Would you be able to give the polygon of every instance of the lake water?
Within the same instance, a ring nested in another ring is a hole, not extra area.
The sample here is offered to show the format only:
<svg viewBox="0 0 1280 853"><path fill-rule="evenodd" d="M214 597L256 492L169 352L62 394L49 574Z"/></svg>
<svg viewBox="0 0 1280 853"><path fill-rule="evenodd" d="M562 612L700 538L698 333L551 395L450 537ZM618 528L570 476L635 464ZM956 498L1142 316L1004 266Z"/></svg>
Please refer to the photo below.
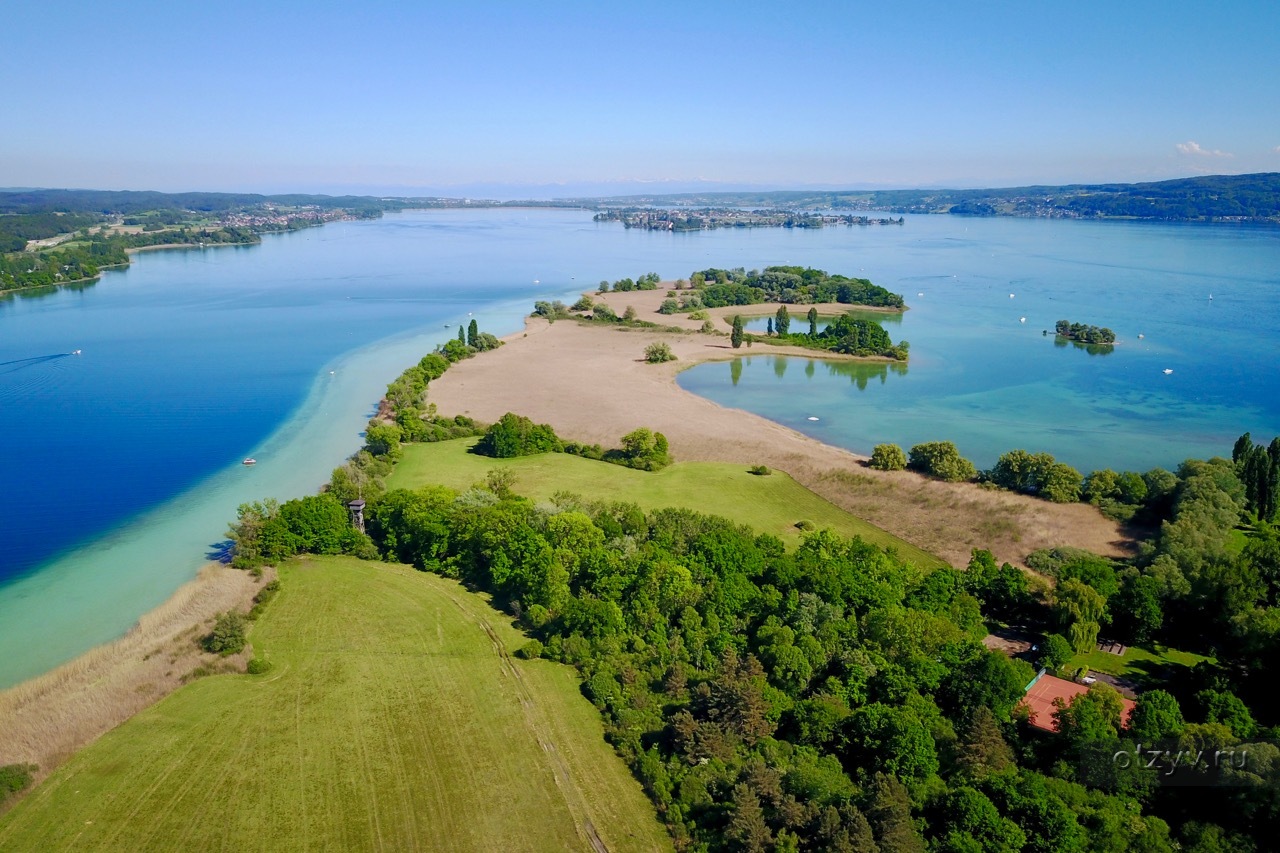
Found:
<svg viewBox="0 0 1280 853"><path fill-rule="evenodd" d="M1268 440L1280 431L1280 378L1275 365L1280 335L1280 229L1018 220L972 220L937 217L911 220L909 229L876 232L899 240L880 242L858 261L861 274L905 296L912 310L885 325L893 339L911 342L908 365L834 363L766 355L769 347L757 344L741 362L705 364L680 374L679 385L724 405L747 409L833 444L864 453L883 441L908 446L922 441L950 439L982 468L1011 448L1050 452L1085 472L1102 467L1143 470L1156 466L1172 467L1185 458L1229 454L1234 439L1245 430ZM1088 349L1054 339L1053 326L1060 318L1110 327L1119 334L1116 347Z"/></svg>
<svg viewBox="0 0 1280 853"><path fill-rule="evenodd" d="M38 673L120 633L191 577L220 541L240 502L310 493L360 444L360 432L387 382L474 315L486 331L513 332L535 299L566 298L596 282L655 271L672 279L702 268L802 263L869 279L904 294L913 309L887 329L912 343L910 368L772 359L758 345L747 360L702 366L681 374L681 385L723 403L755 411L835 444L866 452L875 442L950 438L981 465L1012 446L1048 450L1084 469L1103 464L1139 468L1225 451L1243 429L1269 437L1280 430L1274 350L1280 327L1280 233L1273 229L913 217L902 227L731 230L674 234L627 229L576 210L414 211L265 238L260 246L144 253L91 287L0 298L0 474L8 504L0 522L0 687ZM1109 356L1056 347L1039 332L1062 318L1112 326L1122 341Z"/></svg>

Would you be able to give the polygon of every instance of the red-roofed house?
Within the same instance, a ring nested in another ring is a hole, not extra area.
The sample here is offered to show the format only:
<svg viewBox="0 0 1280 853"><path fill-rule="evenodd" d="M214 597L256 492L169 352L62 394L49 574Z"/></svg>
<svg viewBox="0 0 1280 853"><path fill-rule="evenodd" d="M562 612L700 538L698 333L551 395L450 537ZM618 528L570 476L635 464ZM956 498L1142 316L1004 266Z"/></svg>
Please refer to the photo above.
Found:
<svg viewBox="0 0 1280 853"><path fill-rule="evenodd" d="M1055 700L1060 699L1068 705L1078 696L1088 692L1090 686L1080 684L1050 675L1045 674L1038 677L1029 687L1020 705L1027 707L1030 713L1028 723L1044 731L1057 732L1057 723L1053 715L1056 710ZM1121 696L1123 706L1122 725L1126 727L1136 702Z"/></svg>

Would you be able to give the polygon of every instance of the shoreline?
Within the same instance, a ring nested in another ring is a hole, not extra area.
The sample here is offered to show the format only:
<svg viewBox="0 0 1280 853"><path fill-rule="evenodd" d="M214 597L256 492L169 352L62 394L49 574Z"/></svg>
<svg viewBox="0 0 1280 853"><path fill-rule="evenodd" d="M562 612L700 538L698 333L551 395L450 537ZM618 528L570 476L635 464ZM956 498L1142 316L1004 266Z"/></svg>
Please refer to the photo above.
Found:
<svg viewBox="0 0 1280 853"><path fill-rule="evenodd" d="M197 644L202 633L219 613L234 609L247 610L260 587L275 577L272 569L259 578L220 563L209 563L158 607L144 614L123 636L94 648L45 673L0 691L0 765L31 762L40 766L35 776L36 784L77 751L189 681L197 669L208 666L214 671L241 670L253 652L249 646L241 654L224 658L204 652Z"/></svg>
<svg viewBox="0 0 1280 853"><path fill-rule="evenodd" d="M865 466L866 456L825 443L747 411L725 407L680 388L676 375L697 364L758 355L781 355L826 361L889 362L782 345L732 350L727 335L698 333L702 321L656 313L667 291L660 285L658 290L587 295L621 313L634 306L638 318L679 328L681 332L526 318L524 331L504 337L505 347L455 364L429 387L427 399L443 416L464 414L483 422L495 422L508 410L550 425L567 440L614 447L620 436L642 425L667 435L675 459L775 467L839 507L955 565L966 566L972 548L989 548L999 560L1025 567L1025 555L1038 548L1072 545L1110 556L1124 555L1133 546L1120 527L1086 504L1054 504L1016 493L986 490L972 483L944 483L910 472L880 472ZM643 361L644 346L656 341L668 343L678 360L654 365ZM736 312L745 305L708 310L713 315Z"/></svg>

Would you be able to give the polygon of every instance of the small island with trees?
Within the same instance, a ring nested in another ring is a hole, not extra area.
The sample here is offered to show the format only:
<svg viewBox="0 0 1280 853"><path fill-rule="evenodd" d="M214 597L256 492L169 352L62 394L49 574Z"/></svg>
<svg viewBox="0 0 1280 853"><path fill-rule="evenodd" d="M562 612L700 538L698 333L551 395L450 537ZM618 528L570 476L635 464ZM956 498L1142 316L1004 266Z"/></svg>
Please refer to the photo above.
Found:
<svg viewBox="0 0 1280 853"><path fill-rule="evenodd" d="M1114 345L1117 336L1110 328L1073 322L1066 320L1058 320L1055 326L1055 336L1083 344L1104 345Z"/></svg>

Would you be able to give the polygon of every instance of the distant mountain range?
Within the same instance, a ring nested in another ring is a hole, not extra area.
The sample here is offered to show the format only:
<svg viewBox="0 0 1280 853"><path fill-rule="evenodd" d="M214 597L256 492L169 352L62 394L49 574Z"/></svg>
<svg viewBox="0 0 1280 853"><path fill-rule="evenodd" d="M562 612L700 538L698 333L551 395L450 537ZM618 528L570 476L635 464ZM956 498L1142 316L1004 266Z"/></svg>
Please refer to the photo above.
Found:
<svg viewBox="0 0 1280 853"><path fill-rule="evenodd" d="M175 209L218 212L270 205L291 207L312 206L368 212L409 208L519 206L602 208L633 207L729 208L743 207L791 210L885 211L903 213L1064 218L1120 218L1171 221L1280 222L1280 173L1257 174L1205 176L1135 184L1083 184L986 189L834 190L758 190L677 192L510 201L435 196L188 193L47 189L0 191L0 213L84 212L126 214ZM671 183L658 183L654 189L671 189Z"/></svg>

